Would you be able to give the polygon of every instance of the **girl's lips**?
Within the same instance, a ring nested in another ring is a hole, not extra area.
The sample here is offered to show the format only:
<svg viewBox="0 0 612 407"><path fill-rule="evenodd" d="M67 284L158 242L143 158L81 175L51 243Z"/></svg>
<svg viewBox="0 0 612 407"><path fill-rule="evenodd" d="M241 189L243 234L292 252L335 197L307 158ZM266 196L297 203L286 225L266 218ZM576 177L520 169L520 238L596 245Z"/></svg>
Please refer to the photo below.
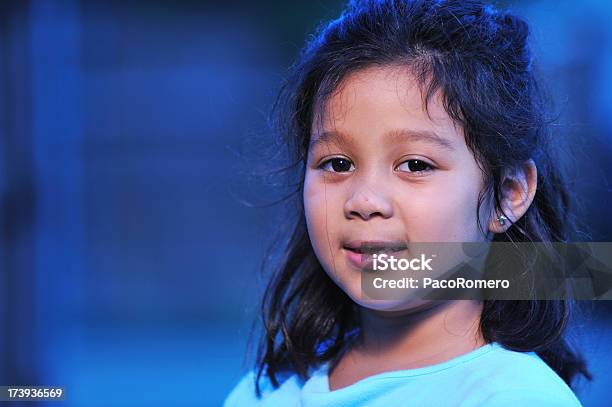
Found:
<svg viewBox="0 0 612 407"><path fill-rule="evenodd" d="M373 254L365 253L367 254L358 253L347 248L344 249L347 255L348 261L356 268L362 270L371 269L373 261Z"/></svg>
<svg viewBox="0 0 612 407"><path fill-rule="evenodd" d="M370 270L373 266L373 253L359 253L355 251L350 248L345 247L342 249L346 252L347 258L351 265L361 270ZM405 250L387 250L380 250L378 253L386 253L392 255L400 256Z"/></svg>
<svg viewBox="0 0 612 407"><path fill-rule="evenodd" d="M345 248L346 249L344 249L347 255L347 257L350 263L355 267L360 269L362 265L362 254Z"/></svg>
<svg viewBox="0 0 612 407"><path fill-rule="evenodd" d="M407 248L406 242L401 240L352 240L354 241L347 242L343 244L343 248L356 252L361 253L367 253L371 254L383 251L388 252L394 252L401 251Z"/></svg>

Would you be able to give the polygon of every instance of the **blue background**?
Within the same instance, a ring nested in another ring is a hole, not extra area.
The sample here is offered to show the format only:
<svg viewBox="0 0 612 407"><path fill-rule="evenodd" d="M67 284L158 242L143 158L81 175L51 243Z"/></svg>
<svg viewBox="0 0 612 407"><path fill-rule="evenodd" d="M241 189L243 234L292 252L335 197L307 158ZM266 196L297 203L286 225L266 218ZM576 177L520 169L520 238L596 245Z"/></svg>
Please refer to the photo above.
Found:
<svg viewBox="0 0 612 407"><path fill-rule="evenodd" d="M341 1L227 1L220 4L192 1L117 2L31 0L0 3L0 330L0 385L64 385L69 393L65 406L218 406L253 360L243 355L265 278L259 271L268 238L278 227L279 207L245 206L240 200L258 197L260 204L275 198L275 192L252 183L248 172L260 166L252 141L266 138L265 118L284 73L316 23L339 14ZM579 215L592 229L592 241L611 241L612 159L612 6L606 1L564 1L501 2L529 19L534 28L535 50L559 115L555 132L581 148L573 152L574 188L584 203ZM612 369L612 307L605 303L583 303L588 312L572 327L596 377L577 392L585 406L607 405Z"/></svg>

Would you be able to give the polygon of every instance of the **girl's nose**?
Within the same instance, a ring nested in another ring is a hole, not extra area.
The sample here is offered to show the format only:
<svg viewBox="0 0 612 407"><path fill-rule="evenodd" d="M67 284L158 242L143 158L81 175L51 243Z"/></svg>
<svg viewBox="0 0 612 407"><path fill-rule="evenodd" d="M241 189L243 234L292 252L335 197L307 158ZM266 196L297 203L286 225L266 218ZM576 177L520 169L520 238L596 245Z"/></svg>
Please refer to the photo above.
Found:
<svg viewBox="0 0 612 407"><path fill-rule="evenodd" d="M344 205L344 214L347 219L353 219L358 217L364 220L367 220L373 217L379 216L383 218L388 218L392 216L393 212L393 208L391 203L384 192L379 189L366 185L355 189L346 201Z"/></svg>

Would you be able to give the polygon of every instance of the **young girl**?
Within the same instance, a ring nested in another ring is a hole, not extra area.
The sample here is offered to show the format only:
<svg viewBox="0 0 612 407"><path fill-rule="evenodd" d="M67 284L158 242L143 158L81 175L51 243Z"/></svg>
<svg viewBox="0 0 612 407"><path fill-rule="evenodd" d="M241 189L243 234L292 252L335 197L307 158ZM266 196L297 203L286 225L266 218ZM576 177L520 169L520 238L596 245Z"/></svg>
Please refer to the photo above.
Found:
<svg viewBox="0 0 612 407"><path fill-rule="evenodd" d="M551 151L543 100L538 90L527 40L529 27L522 19L474 1L414 0L352 1L341 17L324 26L303 51L278 99L279 126L300 170L299 211L282 264L266 291L262 310L265 330L255 370L245 376L227 398L225 406L512 406L521 405L580 406L569 385L580 374L590 377L584 363L563 338L571 305L565 301L424 301L377 301L362 295L359 275L360 246L390 247L400 242L568 241L568 197Z"/></svg>

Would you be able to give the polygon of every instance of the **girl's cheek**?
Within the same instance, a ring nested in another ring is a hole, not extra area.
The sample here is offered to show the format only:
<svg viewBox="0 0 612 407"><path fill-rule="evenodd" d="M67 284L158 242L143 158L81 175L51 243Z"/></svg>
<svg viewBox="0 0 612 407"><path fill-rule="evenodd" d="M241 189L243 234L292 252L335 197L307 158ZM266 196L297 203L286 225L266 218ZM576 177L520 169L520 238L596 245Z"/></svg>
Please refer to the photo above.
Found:
<svg viewBox="0 0 612 407"><path fill-rule="evenodd" d="M341 198L338 194L338 191L333 186L327 185L319 174L314 174L314 176L307 175L304 182L304 207L307 226L311 242L316 251L324 248L329 251L329 244L328 239L334 238L337 230L339 218L342 214ZM317 255L327 255L327 253L318 252Z"/></svg>
<svg viewBox="0 0 612 407"><path fill-rule="evenodd" d="M312 240L316 240L321 231L321 227L325 223L323 218L325 213L325 198L324 191L317 181L316 178L307 174L304 184L304 190L303 197L305 214L308 230Z"/></svg>
<svg viewBox="0 0 612 407"><path fill-rule="evenodd" d="M304 184L304 205L309 207L313 211L324 211L325 209L324 205L327 205L330 201L330 197L337 197L338 188L336 188L334 184L330 182L329 178L326 178L315 172L308 171L306 174Z"/></svg>
<svg viewBox="0 0 612 407"><path fill-rule="evenodd" d="M304 194L303 192L304 206L308 216L309 212L316 208L317 190L316 181L315 183L314 177L307 172L304 182Z"/></svg>

